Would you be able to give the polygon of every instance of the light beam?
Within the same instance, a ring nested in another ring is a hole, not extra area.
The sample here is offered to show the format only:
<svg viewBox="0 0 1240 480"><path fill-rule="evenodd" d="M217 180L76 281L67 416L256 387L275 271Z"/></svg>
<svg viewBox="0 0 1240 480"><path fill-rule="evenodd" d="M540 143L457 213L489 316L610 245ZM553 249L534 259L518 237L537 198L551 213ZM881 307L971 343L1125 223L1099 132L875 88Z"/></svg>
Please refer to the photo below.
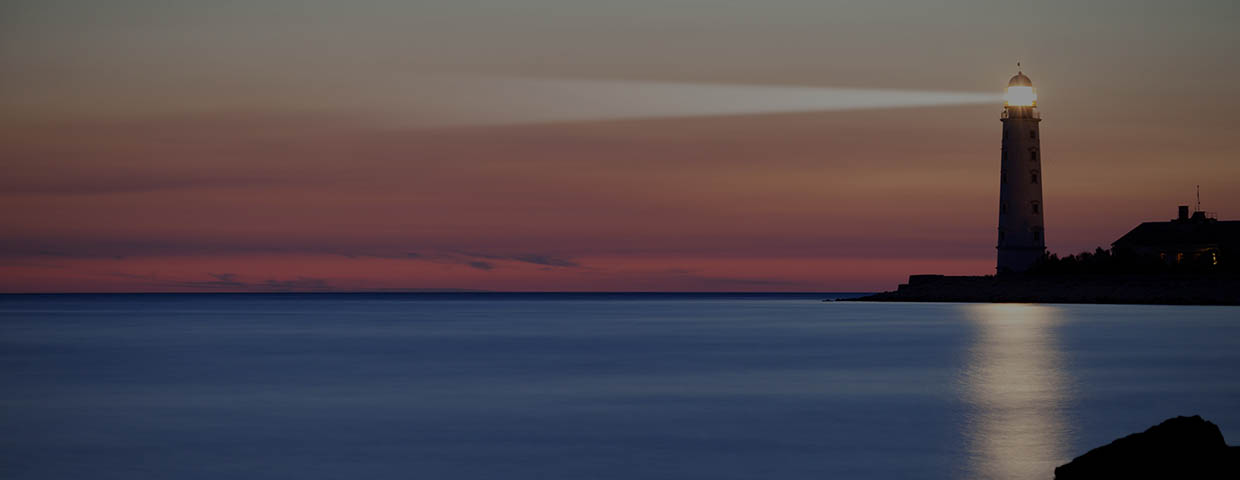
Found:
<svg viewBox="0 0 1240 480"><path fill-rule="evenodd" d="M414 123L423 126L501 125L703 116L768 114L781 113L928 107L991 103L999 104L1003 97L994 93L791 86L631 81L522 78L436 77L417 82L407 111L416 112Z"/></svg>

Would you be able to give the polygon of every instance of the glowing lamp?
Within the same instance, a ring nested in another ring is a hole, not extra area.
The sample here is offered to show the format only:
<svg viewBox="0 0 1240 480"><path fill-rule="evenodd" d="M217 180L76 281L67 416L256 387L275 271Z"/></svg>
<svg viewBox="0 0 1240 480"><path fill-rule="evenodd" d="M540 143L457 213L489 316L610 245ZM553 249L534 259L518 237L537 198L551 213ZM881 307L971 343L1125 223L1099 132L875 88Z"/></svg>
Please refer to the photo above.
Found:
<svg viewBox="0 0 1240 480"><path fill-rule="evenodd" d="M1007 92L1004 97L1006 106L1019 106L1036 107L1037 96L1030 79L1018 71L1017 75L1012 77L1007 88Z"/></svg>
<svg viewBox="0 0 1240 480"><path fill-rule="evenodd" d="M1028 86L1013 86L1008 88L1004 97L1006 106L1036 106L1037 95L1033 88Z"/></svg>

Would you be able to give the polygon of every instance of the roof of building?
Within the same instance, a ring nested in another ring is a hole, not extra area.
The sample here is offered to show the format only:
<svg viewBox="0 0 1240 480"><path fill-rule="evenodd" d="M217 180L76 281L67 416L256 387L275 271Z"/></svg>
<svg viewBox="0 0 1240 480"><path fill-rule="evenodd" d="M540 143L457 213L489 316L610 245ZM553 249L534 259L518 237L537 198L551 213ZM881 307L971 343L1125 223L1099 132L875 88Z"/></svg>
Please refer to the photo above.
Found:
<svg viewBox="0 0 1240 480"><path fill-rule="evenodd" d="M1019 73L1012 77L1009 82L1009 87L1016 86L1025 86L1032 87L1032 83L1030 79L1021 72L1017 72Z"/></svg>
<svg viewBox="0 0 1240 480"><path fill-rule="evenodd" d="M1115 241L1112 245L1129 247L1185 245L1221 245L1240 246L1240 221L1194 220L1177 220L1162 222L1144 222Z"/></svg>

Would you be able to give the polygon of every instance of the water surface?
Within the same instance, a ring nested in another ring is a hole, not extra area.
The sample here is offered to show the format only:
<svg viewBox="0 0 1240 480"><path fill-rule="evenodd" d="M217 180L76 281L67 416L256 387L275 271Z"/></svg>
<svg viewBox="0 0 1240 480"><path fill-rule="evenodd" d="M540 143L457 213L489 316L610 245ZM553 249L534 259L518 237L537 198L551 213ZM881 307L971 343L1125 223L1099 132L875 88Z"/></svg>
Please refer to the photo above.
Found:
<svg viewBox="0 0 1240 480"><path fill-rule="evenodd" d="M1240 438L1240 307L822 303L832 295L701 295L396 294L386 295L92 295L0 296L0 478L393 478L490 479L595 478L599 479L1050 478L1052 469L1082 452L1172 416L1200 414L1218 424L1234 445Z"/></svg>

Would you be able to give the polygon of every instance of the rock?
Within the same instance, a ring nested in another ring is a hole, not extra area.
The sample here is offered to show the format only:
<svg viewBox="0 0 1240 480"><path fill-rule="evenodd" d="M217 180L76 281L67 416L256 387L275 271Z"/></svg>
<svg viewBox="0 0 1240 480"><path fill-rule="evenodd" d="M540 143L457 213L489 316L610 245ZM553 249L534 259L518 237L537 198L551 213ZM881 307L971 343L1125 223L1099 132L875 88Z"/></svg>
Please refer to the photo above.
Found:
<svg viewBox="0 0 1240 480"><path fill-rule="evenodd" d="M1240 479L1240 447L1228 447L1219 428L1214 424L1197 416L1187 417L1179 416L1165 421L1141 433L1132 434L1090 451L1055 469L1055 480L1118 478L1218 479Z"/></svg>

